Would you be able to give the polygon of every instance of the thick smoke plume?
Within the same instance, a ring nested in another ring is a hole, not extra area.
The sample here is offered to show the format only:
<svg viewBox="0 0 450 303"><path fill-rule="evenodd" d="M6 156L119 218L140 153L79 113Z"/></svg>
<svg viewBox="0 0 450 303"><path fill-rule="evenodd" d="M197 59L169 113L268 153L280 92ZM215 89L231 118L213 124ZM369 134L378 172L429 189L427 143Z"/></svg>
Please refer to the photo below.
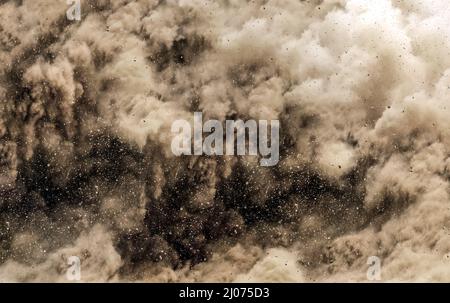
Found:
<svg viewBox="0 0 450 303"><path fill-rule="evenodd" d="M82 0L81 21L69 21L66 16L68 6L64 0L0 0L0 281L66 281L67 257L80 256L82 281L366 281L367 259L377 255L381 260L383 281L450 281L450 6L447 0L317 0L303 1L281 0L188 0ZM172 121L191 118L195 111L201 111L205 119L280 119L280 161L276 167L261 167L256 157L173 156L170 150Z"/></svg>

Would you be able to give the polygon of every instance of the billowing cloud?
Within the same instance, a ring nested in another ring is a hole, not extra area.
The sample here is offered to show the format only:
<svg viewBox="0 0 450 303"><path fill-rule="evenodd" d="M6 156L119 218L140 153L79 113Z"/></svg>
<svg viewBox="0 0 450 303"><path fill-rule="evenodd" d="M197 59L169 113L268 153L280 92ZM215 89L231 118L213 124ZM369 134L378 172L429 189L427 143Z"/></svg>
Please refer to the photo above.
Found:
<svg viewBox="0 0 450 303"><path fill-rule="evenodd" d="M69 255L80 256L84 281L299 281L365 281L369 256L381 258L383 281L450 281L449 193L450 163L449 95L450 91L450 15L447 1L355 0L269 1L220 1L82 0L81 21L68 21L66 1L8 1L0 2L0 216L0 281L64 281ZM276 167L265 168L253 157L175 157L171 152L171 123L178 119L191 119L194 111L202 111L205 119L280 119L280 161Z"/></svg>

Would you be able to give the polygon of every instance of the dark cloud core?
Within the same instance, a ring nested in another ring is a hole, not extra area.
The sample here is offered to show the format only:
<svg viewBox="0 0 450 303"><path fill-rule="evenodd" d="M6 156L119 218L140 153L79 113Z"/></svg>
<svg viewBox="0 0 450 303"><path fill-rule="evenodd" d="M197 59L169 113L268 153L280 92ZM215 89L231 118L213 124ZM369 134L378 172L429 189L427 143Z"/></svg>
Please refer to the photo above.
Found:
<svg viewBox="0 0 450 303"><path fill-rule="evenodd" d="M68 21L65 1L44 0L0 1L0 281L64 281L69 256L81 258L82 281L365 281L369 256L378 256L382 261L383 281L450 281L450 152L449 103L450 89L450 15L447 1L358 0L264 1L230 1L82 0L81 21ZM280 120L280 161L275 167L261 167L256 156L174 156L171 151L171 123L178 119L191 119L194 112L202 112L204 119Z"/></svg>

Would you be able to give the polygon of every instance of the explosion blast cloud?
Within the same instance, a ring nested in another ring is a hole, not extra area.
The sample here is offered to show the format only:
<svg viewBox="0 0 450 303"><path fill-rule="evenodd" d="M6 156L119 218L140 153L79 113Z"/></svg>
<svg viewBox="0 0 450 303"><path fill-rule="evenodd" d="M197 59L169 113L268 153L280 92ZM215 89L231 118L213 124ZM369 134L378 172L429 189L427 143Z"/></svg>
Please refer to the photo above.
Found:
<svg viewBox="0 0 450 303"><path fill-rule="evenodd" d="M66 19L67 3L62 0L2 0L0 10L0 281L64 281L69 256L80 256L83 281L366 281L367 261L372 255L381 258L383 281L450 281L450 6L447 0L308 0L218 0L81 0L81 21ZM204 120L280 120L279 163L263 168L256 156L175 156L171 151L171 124L178 119L191 120L194 112L202 112Z"/></svg>

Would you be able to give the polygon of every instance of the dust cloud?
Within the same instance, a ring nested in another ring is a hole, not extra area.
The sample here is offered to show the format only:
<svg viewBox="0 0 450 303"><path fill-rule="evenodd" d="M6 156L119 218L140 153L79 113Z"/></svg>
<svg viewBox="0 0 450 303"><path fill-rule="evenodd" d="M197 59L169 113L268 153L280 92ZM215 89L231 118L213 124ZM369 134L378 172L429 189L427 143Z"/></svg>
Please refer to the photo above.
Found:
<svg viewBox="0 0 450 303"><path fill-rule="evenodd" d="M66 0L5 0L0 2L0 281L65 281L68 256L80 256L82 281L142 281L163 282L186 281L264 281L287 282L320 281L367 281L367 259L375 255L382 260L382 281L450 281L450 98L450 6L447 0L414 1L390 0L318 0L302 1L280 0L177 0L81 0L81 21L68 21ZM206 119L280 120L280 161L275 167L260 167L257 157L207 156L176 157L170 152L172 121L189 118L199 110Z"/></svg>

